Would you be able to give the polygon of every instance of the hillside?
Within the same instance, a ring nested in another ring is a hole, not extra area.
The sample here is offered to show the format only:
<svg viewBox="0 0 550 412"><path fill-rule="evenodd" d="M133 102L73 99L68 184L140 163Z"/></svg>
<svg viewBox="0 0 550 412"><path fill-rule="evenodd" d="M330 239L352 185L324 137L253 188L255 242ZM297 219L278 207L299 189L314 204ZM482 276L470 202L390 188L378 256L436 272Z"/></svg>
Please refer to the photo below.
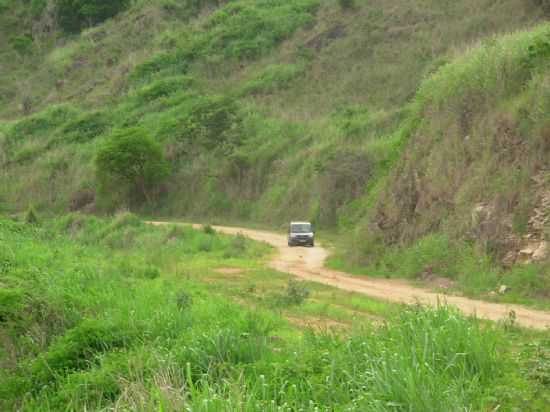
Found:
<svg viewBox="0 0 550 412"><path fill-rule="evenodd" d="M503 298L538 303L550 294L549 265L544 260L524 265L543 253L547 233L549 140L547 119L549 90L547 3L535 0L468 0L459 2L387 0L345 2L328 0L270 1L136 1L109 20L69 33L53 10L51 1L22 2L2 0L0 19L0 164L0 207L11 213L33 206L46 214L78 210L103 213L126 207L141 213L178 217L256 222L279 227L290 219L311 219L321 228L342 232L344 243L331 263L371 274L417 278L450 277L461 292L484 295L506 283L514 293ZM134 183L103 181L94 164L98 152L111 140L126 133L152 138L160 147L170 170L161 182L141 191Z"/></svg>

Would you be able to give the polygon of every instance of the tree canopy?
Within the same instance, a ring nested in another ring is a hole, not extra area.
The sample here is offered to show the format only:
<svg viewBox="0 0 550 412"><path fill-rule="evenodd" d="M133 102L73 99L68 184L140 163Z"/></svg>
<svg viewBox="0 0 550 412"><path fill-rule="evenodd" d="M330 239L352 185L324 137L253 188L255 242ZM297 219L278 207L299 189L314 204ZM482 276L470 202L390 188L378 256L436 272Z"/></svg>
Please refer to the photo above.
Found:
<svg viewBox="0 0 550 412"><path fill-rule="evenodd" d="M156 141L143 128L135 127L116 131L101 145L96 158L96 167L99 184L104 191L114 191L133 199L140 198L144 200L151 201L156 187L169 175L170 165L164 158L161 145Z"/></svg>

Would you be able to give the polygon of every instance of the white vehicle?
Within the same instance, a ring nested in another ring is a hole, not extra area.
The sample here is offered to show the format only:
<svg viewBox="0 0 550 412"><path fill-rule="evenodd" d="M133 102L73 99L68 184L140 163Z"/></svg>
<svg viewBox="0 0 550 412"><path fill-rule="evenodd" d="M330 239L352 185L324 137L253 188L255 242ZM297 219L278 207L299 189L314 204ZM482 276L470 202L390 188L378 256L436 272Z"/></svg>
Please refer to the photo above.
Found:
<svg viewBox="0 0 550 412"><path fill-rule="evenodd" d="M307 222L291 222L288 229L288 247L296 246L300 245L314 247L314 236L313 227L311 223Z"/></svg>

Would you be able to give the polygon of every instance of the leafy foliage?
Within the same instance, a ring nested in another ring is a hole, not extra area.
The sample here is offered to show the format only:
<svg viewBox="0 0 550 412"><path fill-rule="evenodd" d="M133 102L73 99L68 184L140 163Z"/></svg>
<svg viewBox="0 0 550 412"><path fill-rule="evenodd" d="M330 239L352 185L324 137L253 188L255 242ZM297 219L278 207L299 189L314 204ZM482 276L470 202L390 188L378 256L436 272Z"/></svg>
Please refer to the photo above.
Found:
<svg viewBox="0 0 550 412"><path fill-rule="evenodd" d="M355 6L355 0L339 0L339 4L342 9L345 10L353 9Z"/></svg>
<svg viewBox="0 0 550 412"><path fill-rule="evenodd" d="M169 165L164 159L161 146L143 129L136 127L136 128L116 130L103 144L99 150L96 159L97 175L103 191L111 190L120 191L121 189L126 191L125 196L138 192L145 200L152 201L152 191L169 175Z"/></svg>
<svg viewBox="0 0 550 412"><path fill-rule="evenodd" d="M84 143L94 139L107 131L110 126L108 116L103 112L90 112L82 115L77 118L66 123L62 129L63 138L75 143Z"/></svg>
<svg viewBox="0 0 550 412"><path fill-rule="evenodd" d="M130 0L112 0L108 1L100 0L56 0L58 18L60 26L67 32L72 33L76 33L84 28L92 26L102 22L107 19L112 17L124 10L130 5Z"/></svg>
<svg viewBox="0 0 550 412"><path fill-rule="evenodd" d="M18 36L14 36L10 38L9 42L11 46L18 54L22 56L28 55L32 54L33 42L32 36L28 35L22 35Z"/></svg>

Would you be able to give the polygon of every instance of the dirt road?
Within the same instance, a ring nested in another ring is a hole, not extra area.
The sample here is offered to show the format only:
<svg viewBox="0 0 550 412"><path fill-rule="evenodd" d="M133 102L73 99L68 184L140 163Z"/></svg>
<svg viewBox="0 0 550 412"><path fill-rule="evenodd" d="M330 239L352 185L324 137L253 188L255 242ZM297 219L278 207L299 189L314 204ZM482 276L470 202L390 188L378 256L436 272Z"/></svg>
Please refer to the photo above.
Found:
<svg viewBox="0 0 550 412"><path fill-rule="evenodd" d="M215 229L225 234L236 234L240 233L252 239L265 242L275 247L277 251L270 263L271 267L279 271L289 273L306 280L322 283L345 290L364 294L376 298L402 303L414 303L418 302L428 305L435 305L439 302L446 302L456 306L467 314L475 314L479 317L496 321L502 320L508 317L511 311L515 312L516 322L523 326L538 329L550 328L550 312L534 310L518 305L499 304L474 300L462 297L442 295L437 293L412 286L405 281L390 279L354 277L345 273L328 269L323 266L328 253L321 245L314 248L288 248L286 236L270 232L240 228L215 226ZM161 222L153 222L153 224L164 224Z"/></svg>

